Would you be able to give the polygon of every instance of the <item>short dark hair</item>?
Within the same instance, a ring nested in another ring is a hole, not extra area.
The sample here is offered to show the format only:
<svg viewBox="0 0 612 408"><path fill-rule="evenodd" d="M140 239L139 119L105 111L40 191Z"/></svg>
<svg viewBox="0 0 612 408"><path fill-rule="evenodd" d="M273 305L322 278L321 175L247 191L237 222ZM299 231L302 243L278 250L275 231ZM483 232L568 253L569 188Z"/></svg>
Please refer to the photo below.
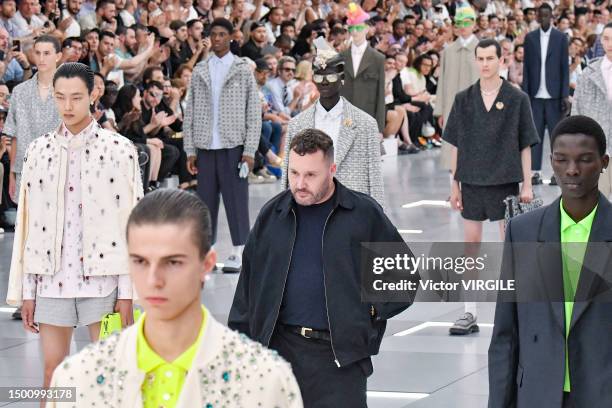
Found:
<svg viewBox="0 0 612 408"><path fill-rule="evenodd" d="M201 20L197 19L191 19L193 20L189 20L186 24L187 28L190 29L198 22L204 24Z"/></svg>
<svg viewBox="0 0 612 408"><path fill-rule="evenodd" d="M147 91L154 87L159 89L162 90L164 89L163 84L158 81L150 81L144 86L144 90Z"/></svg>
<svg viewBox="0 0 612 408"><path fill-rule="evenodd" d="M169 26L171 30L176 31L180 29L181 28L186 26L186 24L184 21L180 20L174 20L172 21L171 21Z"/></svg>
<svg viewBox="0 0 612 408"><path fill-rule="evenodd" d="M479 41L475 49L475 55L477 55L477 50L479 49L483 49L488 48L492 46L496 48L496 54L498 58L501 58L502 54L502 50L500 45L499 42L494 39L484 39Z"/></svg>
<svg viewBox="0 0 612 408"><path fill-rule="evenodd" d="M56 53L62 52L61 51L61 44L59 40L55 37L50 35L42 35L35 40L34 45L41 43L47 43L52 44L54 48Z"/></svg>
<svg viewBox="0 0 612 408"><path fill-rule="evenodd" d="M98 0L98 2L96 4L96 11L100 10L101 9L110 4L114 4L113 5L116 3L112 0Z"/></svg>
<svg viewBox="0 0 612 408"><path fill-rule="evenodd" d="M394 29L401 24L403 24L406 22L402 19L398 18L392 22L392 28Z"/></svg>
<svg viewBox="0 0 612 408"><path fill-rule="evenodd" d="M552 8L548 3L544 2L538 9L539 13L540 12L544 10L547 10L551 12L552 14L553 10Z"/></svg>
<svg viewBox="0 0 612 408"><path fill-rule="evenodd" d="M590 117L579 115L571 116L560 121L551 133L551 152L553 149L556 138L562 135L577 135L579 134L594 138L597 144L600 156L604 156L606 152L606 135L599 123Z"/></svg>
<svg viewBox="0 0 612 408"><path fill-rule="evenodd" d="M413 62L413 67L416 71L420 73L420 69L422 64L424 60L428 60L433 62L431 55L430 55L426 53L418 56Z"/></svg>
<svg viewBox="0 0 612 408"><path fill-rule="evenodd" d="M128 31L129 30L133 30L135 31L134 27L132 26L127 27L123 25L118 25L116 31L116 36L118 36L125 35Z"/></svg>
<svg viewBox="0 0 612 408"><path fill-rule="evenodd" d="M324 132L320 130L312 128L301 130L292 140L290 146L290 150L292 150L296 153L302 156L315 153L320 150L322 151L325 158L329 161L334 161L334 148L332 139Z"/></svg>
<svg viewBox="0 0 612 408"><path fill-rule="evenodd" d="M63 63L57 70L53 78L53 86L55 86L56 81L61 78L78 78L82 80L85 84L88 90L88 92L90 95L94 88L94 74L90 67L84 64L76 62L72 63Z"/></svg>
<svg viewBox="0 0 612 408"><path fill-rule="evenodd" d="M64 39L61 45L62 45L62 48L65 48L72 47L73 43L78 42L78 43L82 43L81 39L78 37L69 37L65 39Z"/></svg>
<svg viewBox="0 0 612 408"><path fill-rule="evenodd" d="M129 233L130 227L151 224L157 225L170 224L191 225L193 242L198 247L201 259L208 253L211 247L211 229L210 214L206 205L196 196L179 189L160 189L147 195L133 208L128 220L126 228L126 239L129 240Z"/></svg>
<svg viewBox="0 0 612 408"><path fill-rule="evenodd" d="M164 72L163 71L160 65L152 65L145 68L145 69L142 76L142 80L143 84L144 84L148 83L151 79L153 75L153 72L158 71Z"/></svg>
<svg viewBox="0 0 612 408"><path fill-rule="evenodd" d="M606 24L603 29L602 32L603 34L603 30L610 28L612 28L612 22L610 22Z"/></svg>
<svg viewBox="0 0 612 408"><path fill-rule="evenodd" d="M115 33L108 31L102 31L99 36L99 40L101 43L104 38L105 37L109 37L113 39L117 38L116 37Z"/></svg>
<svg viewBox="0 0 612 408"><path fill-rule="evenodd" d="M233 24L227 19L223 18L216 18L211 24L210 26L211 32L214 27L221 27L228 31L229 34L232 34L234 30Z"/></svg>
<svg viewBox="0 0 612 408"><path fill-rule="evenodd" d="M285 27L293 27L295 30L295 22L291 20L285 20L281 23L280 28L280 29L281 34Z"/></svg>

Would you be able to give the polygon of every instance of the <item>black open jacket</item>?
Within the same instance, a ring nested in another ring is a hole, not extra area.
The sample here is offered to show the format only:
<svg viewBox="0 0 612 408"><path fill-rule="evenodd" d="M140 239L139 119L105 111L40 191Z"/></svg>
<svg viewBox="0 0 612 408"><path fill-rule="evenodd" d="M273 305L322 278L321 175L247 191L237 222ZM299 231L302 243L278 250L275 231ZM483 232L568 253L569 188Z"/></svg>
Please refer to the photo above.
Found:
<svg viewBox="0 0 612 408"><path fill-rule="evenodd" d="M385 242L400 243L402 250L412 256L397 229L385 215L381 206L369 196L350 190L335 179L336 190L332 211L325 224L323 236L323 265L328 317L333 351L337 365L344 366L377 354L386 326L386 320L408 308L414 299L415 292L410 293L411 299L410 303L362 303L361 298L361 242ZM242 268L228 322L229 327L244 333L254 340L268 346L278 320L296 234L297 222L294 208L296 204L289 189L272 199L263 207L249 236L243 253ZM371 305L375 310L375 317L370 316ZM420 278L417 273L410 278L415 281ZM313 242L314 246L322 242Z"/></svg>

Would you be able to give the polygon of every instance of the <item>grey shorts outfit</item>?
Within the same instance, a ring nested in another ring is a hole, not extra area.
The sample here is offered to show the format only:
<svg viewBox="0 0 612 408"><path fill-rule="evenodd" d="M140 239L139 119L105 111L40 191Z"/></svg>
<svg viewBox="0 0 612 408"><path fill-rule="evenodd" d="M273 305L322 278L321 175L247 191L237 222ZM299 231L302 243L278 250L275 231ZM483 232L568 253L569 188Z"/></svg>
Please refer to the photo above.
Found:
<svg viewBox="0 0 612 408"><path fill-rule="evenodd" d="M79 298L63 298L37 297L35 306L34 321L38 323L46 324L63 327L77 327L90 325L101 321L104 315L114 312L115 305L117 298L117 288L111 294L105 297Z"/></svg>

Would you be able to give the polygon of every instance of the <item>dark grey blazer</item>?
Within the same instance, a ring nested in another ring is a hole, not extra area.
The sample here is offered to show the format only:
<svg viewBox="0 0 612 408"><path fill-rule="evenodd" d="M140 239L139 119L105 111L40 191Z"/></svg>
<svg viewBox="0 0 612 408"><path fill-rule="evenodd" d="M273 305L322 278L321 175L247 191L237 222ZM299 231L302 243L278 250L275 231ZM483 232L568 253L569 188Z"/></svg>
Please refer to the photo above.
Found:
<svg viewBox="0 0 612 408"><path fill-rule="evenodd" d="M551 302L504 302L498 299L493 334L489 350L489 408L562 408L565 367L565 324L563 294L562 262L560 244L560 221L559 198L552 204L511 220L506 230L506 243L534 243L523 247L520 256L508 249L504 255L505 272L511 271L517 281L527 281L536 296L545 291ZM609 300L612 264L609 250L595 250L595 245L588 245L577 290L568 340L571 390L576 408L597 407L612 407L612 304ZM607 248L612 240L612 204L600 193L598 206L588 242L602 242Z"/></svg>
<svg viewBox="0 0 612 408"><path fill-rule="evenodd" d="M341 53L345 62L345 73L344 84L341 90L341 94L356 107L366 112L376 120L378 125L378 131L382 132L385 126L386 115L385 104L385 89L384 56L369 45L368 45L365 51L359 66L359 71L355 74L352 61L351 47Z"/></svg>

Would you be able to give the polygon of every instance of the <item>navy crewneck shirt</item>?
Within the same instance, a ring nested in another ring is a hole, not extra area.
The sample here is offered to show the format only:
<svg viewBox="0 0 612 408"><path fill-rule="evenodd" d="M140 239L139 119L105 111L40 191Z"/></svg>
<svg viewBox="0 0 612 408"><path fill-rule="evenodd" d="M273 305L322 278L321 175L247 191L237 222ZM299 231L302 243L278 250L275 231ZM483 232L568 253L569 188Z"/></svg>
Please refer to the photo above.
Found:
<svg viewBox="0 0 612 408"><path fill-rule="evenodd" d="M328 330L327 308L325 294L323 264L322 241L326 221L332 210L334 198L337 193L336 190L330 199L322 203L309 206L296 205L297 231L281 308L279 320L282 324L306 327L321 330Z"/></svg>

